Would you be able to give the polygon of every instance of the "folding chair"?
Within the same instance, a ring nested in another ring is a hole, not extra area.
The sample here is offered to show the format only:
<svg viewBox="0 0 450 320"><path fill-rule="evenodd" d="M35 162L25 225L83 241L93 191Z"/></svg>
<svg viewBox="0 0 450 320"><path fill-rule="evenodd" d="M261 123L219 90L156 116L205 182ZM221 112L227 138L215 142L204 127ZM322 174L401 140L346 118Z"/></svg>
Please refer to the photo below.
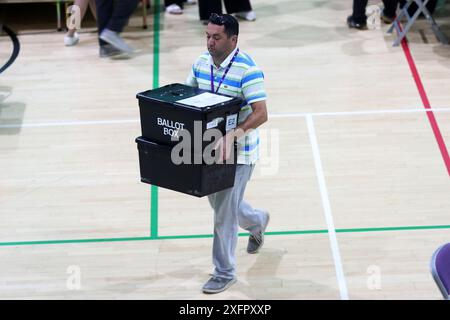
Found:
<svg viewBox="0 0 450 320"><path fill-rule="evenodd" d="M423 13L427 20L430 24L433 31L435 35L440 42L444 44L449 44L449 40L445 35L440 29L431 15L426 6L429 0L409 0L402 9L392 25L389 29L387 33L392 33L395 27L398 36L396 40L394 41L393 46L398 46L421 13ZM418 8L412 17L409 15L408 10L409 6L414 2L416 2ZM403 29L400 26L400 22L403 17L406 17L407 22Z"/></svg>
<svg viewBox="0 0 450 320"><path fill-rule="evenodd" d="M430 266L433 277L445 300L450 300L450 243L446 243L448 244L443 245L436 250L432 256Z"/></svg>

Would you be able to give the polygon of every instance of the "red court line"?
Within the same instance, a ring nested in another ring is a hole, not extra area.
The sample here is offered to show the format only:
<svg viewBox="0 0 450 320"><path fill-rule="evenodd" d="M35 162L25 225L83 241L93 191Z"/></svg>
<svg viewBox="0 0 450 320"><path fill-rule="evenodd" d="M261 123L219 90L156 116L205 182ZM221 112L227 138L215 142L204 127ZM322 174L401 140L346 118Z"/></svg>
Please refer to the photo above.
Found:
<svg viewBox="0 0 450 320"><path fill-rule="evenodd" d="M420 96L425 109L431 110L431 106L429 101L418 71L408 45L405 37L401 43L402 47L410 68ZM433 112L428 110L426 113L434 134L449 175L450 177L450 157L444 140Z"/></svg>

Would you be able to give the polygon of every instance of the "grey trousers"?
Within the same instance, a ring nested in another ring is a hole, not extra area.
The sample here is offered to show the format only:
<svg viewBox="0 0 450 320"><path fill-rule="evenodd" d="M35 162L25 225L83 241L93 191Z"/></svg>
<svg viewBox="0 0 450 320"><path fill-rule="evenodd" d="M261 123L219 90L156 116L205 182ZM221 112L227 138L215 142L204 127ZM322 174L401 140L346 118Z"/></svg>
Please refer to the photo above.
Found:
<svg viewBox="0 0 450 320"><path fill-rule="evenodd" d="M214 229L213 252L214 276L226 278L232 278L236 276L236 270L235 253L238 237L238 226L254 234L260 231L264 222L264 218L263 211L251 208L251 205L244 201L243 197L247 183L250 179L255 165L243 165L238 164L236 170L235 182L234 187L209 195L208 199L214 211Z"/></svg>

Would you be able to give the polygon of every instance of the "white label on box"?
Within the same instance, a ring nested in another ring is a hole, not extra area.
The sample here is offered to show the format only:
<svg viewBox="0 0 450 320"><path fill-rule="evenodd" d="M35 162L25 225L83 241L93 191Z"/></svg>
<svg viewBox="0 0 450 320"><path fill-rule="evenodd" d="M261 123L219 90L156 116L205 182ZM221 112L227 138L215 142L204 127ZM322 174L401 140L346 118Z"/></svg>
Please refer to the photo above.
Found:
<svg viewBox="0 0 450 320"><path fill-rule="evenodd" d="M232 129L236 128L237 124L237 118L238 114L234 114L234 115L227 116L226 121L226 129L224 130L228 131Z"/></svg>
<svg viewBox="0 0 450 320"><path fill-rule="evenodd" d="M218 123L218 119L217 118L207 123L207 129L209 129L217 127Z"/></svg>

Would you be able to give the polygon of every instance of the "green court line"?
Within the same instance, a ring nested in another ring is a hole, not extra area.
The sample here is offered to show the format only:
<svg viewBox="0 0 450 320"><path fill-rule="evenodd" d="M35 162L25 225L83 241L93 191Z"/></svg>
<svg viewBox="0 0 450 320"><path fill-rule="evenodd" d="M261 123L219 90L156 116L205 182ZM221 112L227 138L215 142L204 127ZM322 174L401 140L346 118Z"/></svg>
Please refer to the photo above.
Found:
<svg viewBox="0 0 450 320"><path fill-rule="evenodd" d="M158 88L159 86L159 59L160 37L160 0L154 0L154 16L153 31L154 35L153 44L153 89ZM154 239L158 238L158 187L151 185L151 201L150 224L150 238Z"/></svg>
<svg viewBox="0 0 450 320"><path fill-rule="evenodd" d="M418 230L423 230L444 229L450 229L450 225L437 225L435 226L415 226L393 227L388 227L372 228L368 228L346 229L336 229L336 232L341 233L367 232L376 232L393 231L397 231Z"/></svg>
<svg viewBox="0 0 450 320"><path fill-rule="evenodd" d="M195 239L204 238L212 238L213 234L199 234L195 235L178 235L168 236L146 237L115 238L84 239L60 240L25 241L13 242L0 242L0 246L14 246L33 245L56 244L85 243L114 242L142 241L155 240ZM450 225L437 225L433 226L413 226L391 227L369 228L338 229L335 229L336 233L352 233L375 232L404 231L437 230L435 229L450 229ZM297 235L308 234L327 234L328 230L324 229L322 230L309 230L287 231L280 231L266 232L265 235L270 236ZM247 233L239 233L240 238L241 237L250 235Z"/></svg>
<svg viewBox="0 0 450 320"><path fill-rule="evenodd" d="M150 238L154 239L158 238L158 187L152 185L151 188L151 202L150 233Z"/></svg>

